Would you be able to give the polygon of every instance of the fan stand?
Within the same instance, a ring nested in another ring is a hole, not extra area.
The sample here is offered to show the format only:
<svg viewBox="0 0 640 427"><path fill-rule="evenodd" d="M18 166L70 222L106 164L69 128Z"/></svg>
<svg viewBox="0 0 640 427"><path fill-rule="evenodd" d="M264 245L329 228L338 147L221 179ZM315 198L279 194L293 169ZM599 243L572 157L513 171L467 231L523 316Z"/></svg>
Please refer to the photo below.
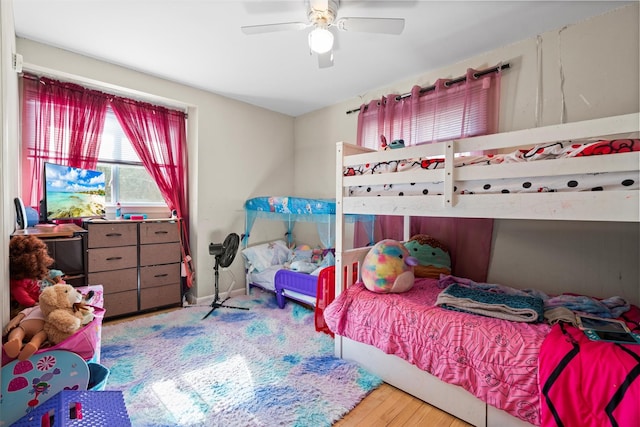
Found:
<svg viewBox="0 0 640 427"><path fill-rule="evenodd" d="M230 298L229 296L220 302L219 293L219 256L215 256L214 275L214 281L215 289L214 300L211 305L211 310L204 316L202 320L206 319L215 309L220 308L229 308L243 310L249 310L249 308L233 306L223 304Z"/></svg>

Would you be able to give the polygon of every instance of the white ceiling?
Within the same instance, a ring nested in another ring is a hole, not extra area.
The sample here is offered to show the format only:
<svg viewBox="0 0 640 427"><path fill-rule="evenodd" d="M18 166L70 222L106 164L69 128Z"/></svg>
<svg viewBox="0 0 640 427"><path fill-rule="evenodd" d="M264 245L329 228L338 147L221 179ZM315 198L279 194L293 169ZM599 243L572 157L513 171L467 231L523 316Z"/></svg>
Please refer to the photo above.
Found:
<svg viewBox="0 0 640 427"><path fill-rule="evenodd" d="M298 21L306 22L305 0L272 1L264 0L239 1L188 0L13 0L16 36L50 45L256 105L294 117L353 98L372 90L452 64L490 50L586 19L631 2L607 1L378 1L342 0L337 17L389 17L406 19L402 35L391 35L342 32L338 33L334 67L319 70L316 57L310 55L307 40L308 30L249 35L241 33L240 26Z"/></svg>

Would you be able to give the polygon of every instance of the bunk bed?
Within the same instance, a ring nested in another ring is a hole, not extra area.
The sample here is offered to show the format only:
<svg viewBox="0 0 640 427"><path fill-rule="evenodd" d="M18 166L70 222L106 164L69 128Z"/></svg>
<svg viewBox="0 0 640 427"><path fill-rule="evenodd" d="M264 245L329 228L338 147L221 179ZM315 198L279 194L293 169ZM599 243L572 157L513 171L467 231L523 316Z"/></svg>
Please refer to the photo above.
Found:
<svg viewBox="0 0 640 427"><path fill-rule="evenodd" d="M439 341L440 326L475 325L483 317L431 306L443 286L437 279L421 279L405 294L374 294L363 287L358 270L370 247L350 249L344 215L401 215L405 217L405 241L409 238L408 217L414 216L460 217L508 219L640 222L640 197L639 182L640 154L638 137L640 114L618 116L384 151L375 151L342 142L337 143L336 196L336 271L345 271L335 277L336 299L325 311L325 320L335 335L336 356L357 362L389 383L476 426L546 425L549 416L563 416L563 405L570 400L569 395L585 396L576 390L549 389L549 363L561 363L540 349L545 346L568 347L566 355L572 352L567 336L584 349L597 345L576 328L541 323L520 328L507 320L487 318L493 331L470 336L471 342L464 342L465 332L453 330L449 341ZM621 185L590 184L595 191L570 191L576 184L560 189L545 186L533 192L500 191L496 192L466 191L467 182L494 183L515 179L521 182L535 182L528 177L557 178L566 184L585 176L613 176ZM544 152L545 147L575 145L575 155L555 156L539 161L465 161L469 154L484 150L495 150L520 157L527 153ZM620 390L618 410L629 411L637 418L640 389L638 378L630 384L613 380L615 373L607 372ZM354 314L359 306L371 313L386 309L404 313L404 321L378 315L365 315L367 324L360 323ZM640 358L640 346L621 345L613 348L631 354L636 371ZM487 351L500 347L501 338L509 337L519 350L510 349L503 355ZM417 186L418 183L439 184L434 191L405 192L397 188ZM476 369L479 358L506 365L498 371ZM627 318L638 329L640 313L634 305ZM605 156L578 154L588 143L593 150L585 150L592 154L618 153ZM379 330L387 341L381 345L371 335ZM423 346L418 349L410 348L414 333ZM400 172L398 165L423 165ZM404 336L398 341L391 340L392 330ZM606 398L601 392L589 390L598 399ZM613 151L602 148L608 144L619 148ZM424 351L435 351L422 361ZM589 411L590 401L582 401L582 405ZM541 417L541 406L545 407L545 417ZM382 325L372 323L383 317ZM606 415L616 418L615 410ZM591 416L577 410L579 416ZM462 167L463 162L476 164Z"/></svg>

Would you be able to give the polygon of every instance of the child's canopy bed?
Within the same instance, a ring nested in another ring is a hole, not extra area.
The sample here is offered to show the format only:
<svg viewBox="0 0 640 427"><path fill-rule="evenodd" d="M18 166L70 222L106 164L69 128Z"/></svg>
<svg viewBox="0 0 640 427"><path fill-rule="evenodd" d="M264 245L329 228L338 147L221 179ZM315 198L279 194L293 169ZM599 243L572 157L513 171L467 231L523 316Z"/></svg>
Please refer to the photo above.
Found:
<svg viewBox="0 0 640 427"><path fill-rule="evenodd" d="M618 298L600 299L578 295L548 295L536 290L517 290L505 284L490 284L452 274L429 278L417 278L410 291L399 293L373 293L363 285L361 271L370 247L349 249L344 215L394 215L432 217L640 222L640 166L639 113L620 116L384 151L374 151L341 142L337 144L336 198L336 271L346 271L336 275L336 298L323 313L328 326L336 335L336 355L358 362L388 382L476 426L535 425L635 425L640 415L640 345L595 342L570 322L578 311L623 320L632 331L640 332L640 310ZM480 150L496 150L503 154L470 156ZM488 292L501 303L476 298ZM522 312L523 300L536 302ZM404 241L409 240L409 226L405 224Z"/></svg>
<svg viewBox="0 0 640 427"><path fill-rule="evenodd" d="M284 308L286 297L313 306L319 311L328 303L325 288L328 282L333 288L333 272L334 258L333 252L335 236L335 199L316 199L296 197L280 197L272 196L251 198L245 202L245 229L242 254L244 259L247 273L246 282L248 294L251 286L257 286L275 293L278 306ZM265 243L248 246L251 231L257 218L280 222L284 224L286 230L285 235L286 240L280 239ZM295 226L299 222L315 222L322 247L314 247L294 241L293 234ZM371 216L348 216L347 221L361 220L373 223ZM318 320L323 323L321 312L317 314Z"/></svg>

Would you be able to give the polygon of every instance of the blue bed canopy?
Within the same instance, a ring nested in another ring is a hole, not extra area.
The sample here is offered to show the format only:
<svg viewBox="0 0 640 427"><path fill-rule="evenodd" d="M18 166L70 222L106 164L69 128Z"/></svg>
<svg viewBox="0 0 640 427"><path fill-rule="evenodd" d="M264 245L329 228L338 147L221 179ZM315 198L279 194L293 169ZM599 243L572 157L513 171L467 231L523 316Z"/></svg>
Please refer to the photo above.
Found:
<svg viewBox="0 0 640 427"><path fill-rule="evenodd" d="M335 239L335 220L336 204L334 199L315 199L285 196L270 196L248 199L245 203L245 232L243 236L243 245L247 245L251 230L257 218L265 218L271 220L279 220L285 223L287 231L287 242L290 246L293 242L293 229L297 222L313 222L317 224L318 234L322 244L326 248L333 248ZM364 222L368 224L366 228L371 242L373 241L373 233L374 215L346 215L345 220L349 222Z"/></svg>

